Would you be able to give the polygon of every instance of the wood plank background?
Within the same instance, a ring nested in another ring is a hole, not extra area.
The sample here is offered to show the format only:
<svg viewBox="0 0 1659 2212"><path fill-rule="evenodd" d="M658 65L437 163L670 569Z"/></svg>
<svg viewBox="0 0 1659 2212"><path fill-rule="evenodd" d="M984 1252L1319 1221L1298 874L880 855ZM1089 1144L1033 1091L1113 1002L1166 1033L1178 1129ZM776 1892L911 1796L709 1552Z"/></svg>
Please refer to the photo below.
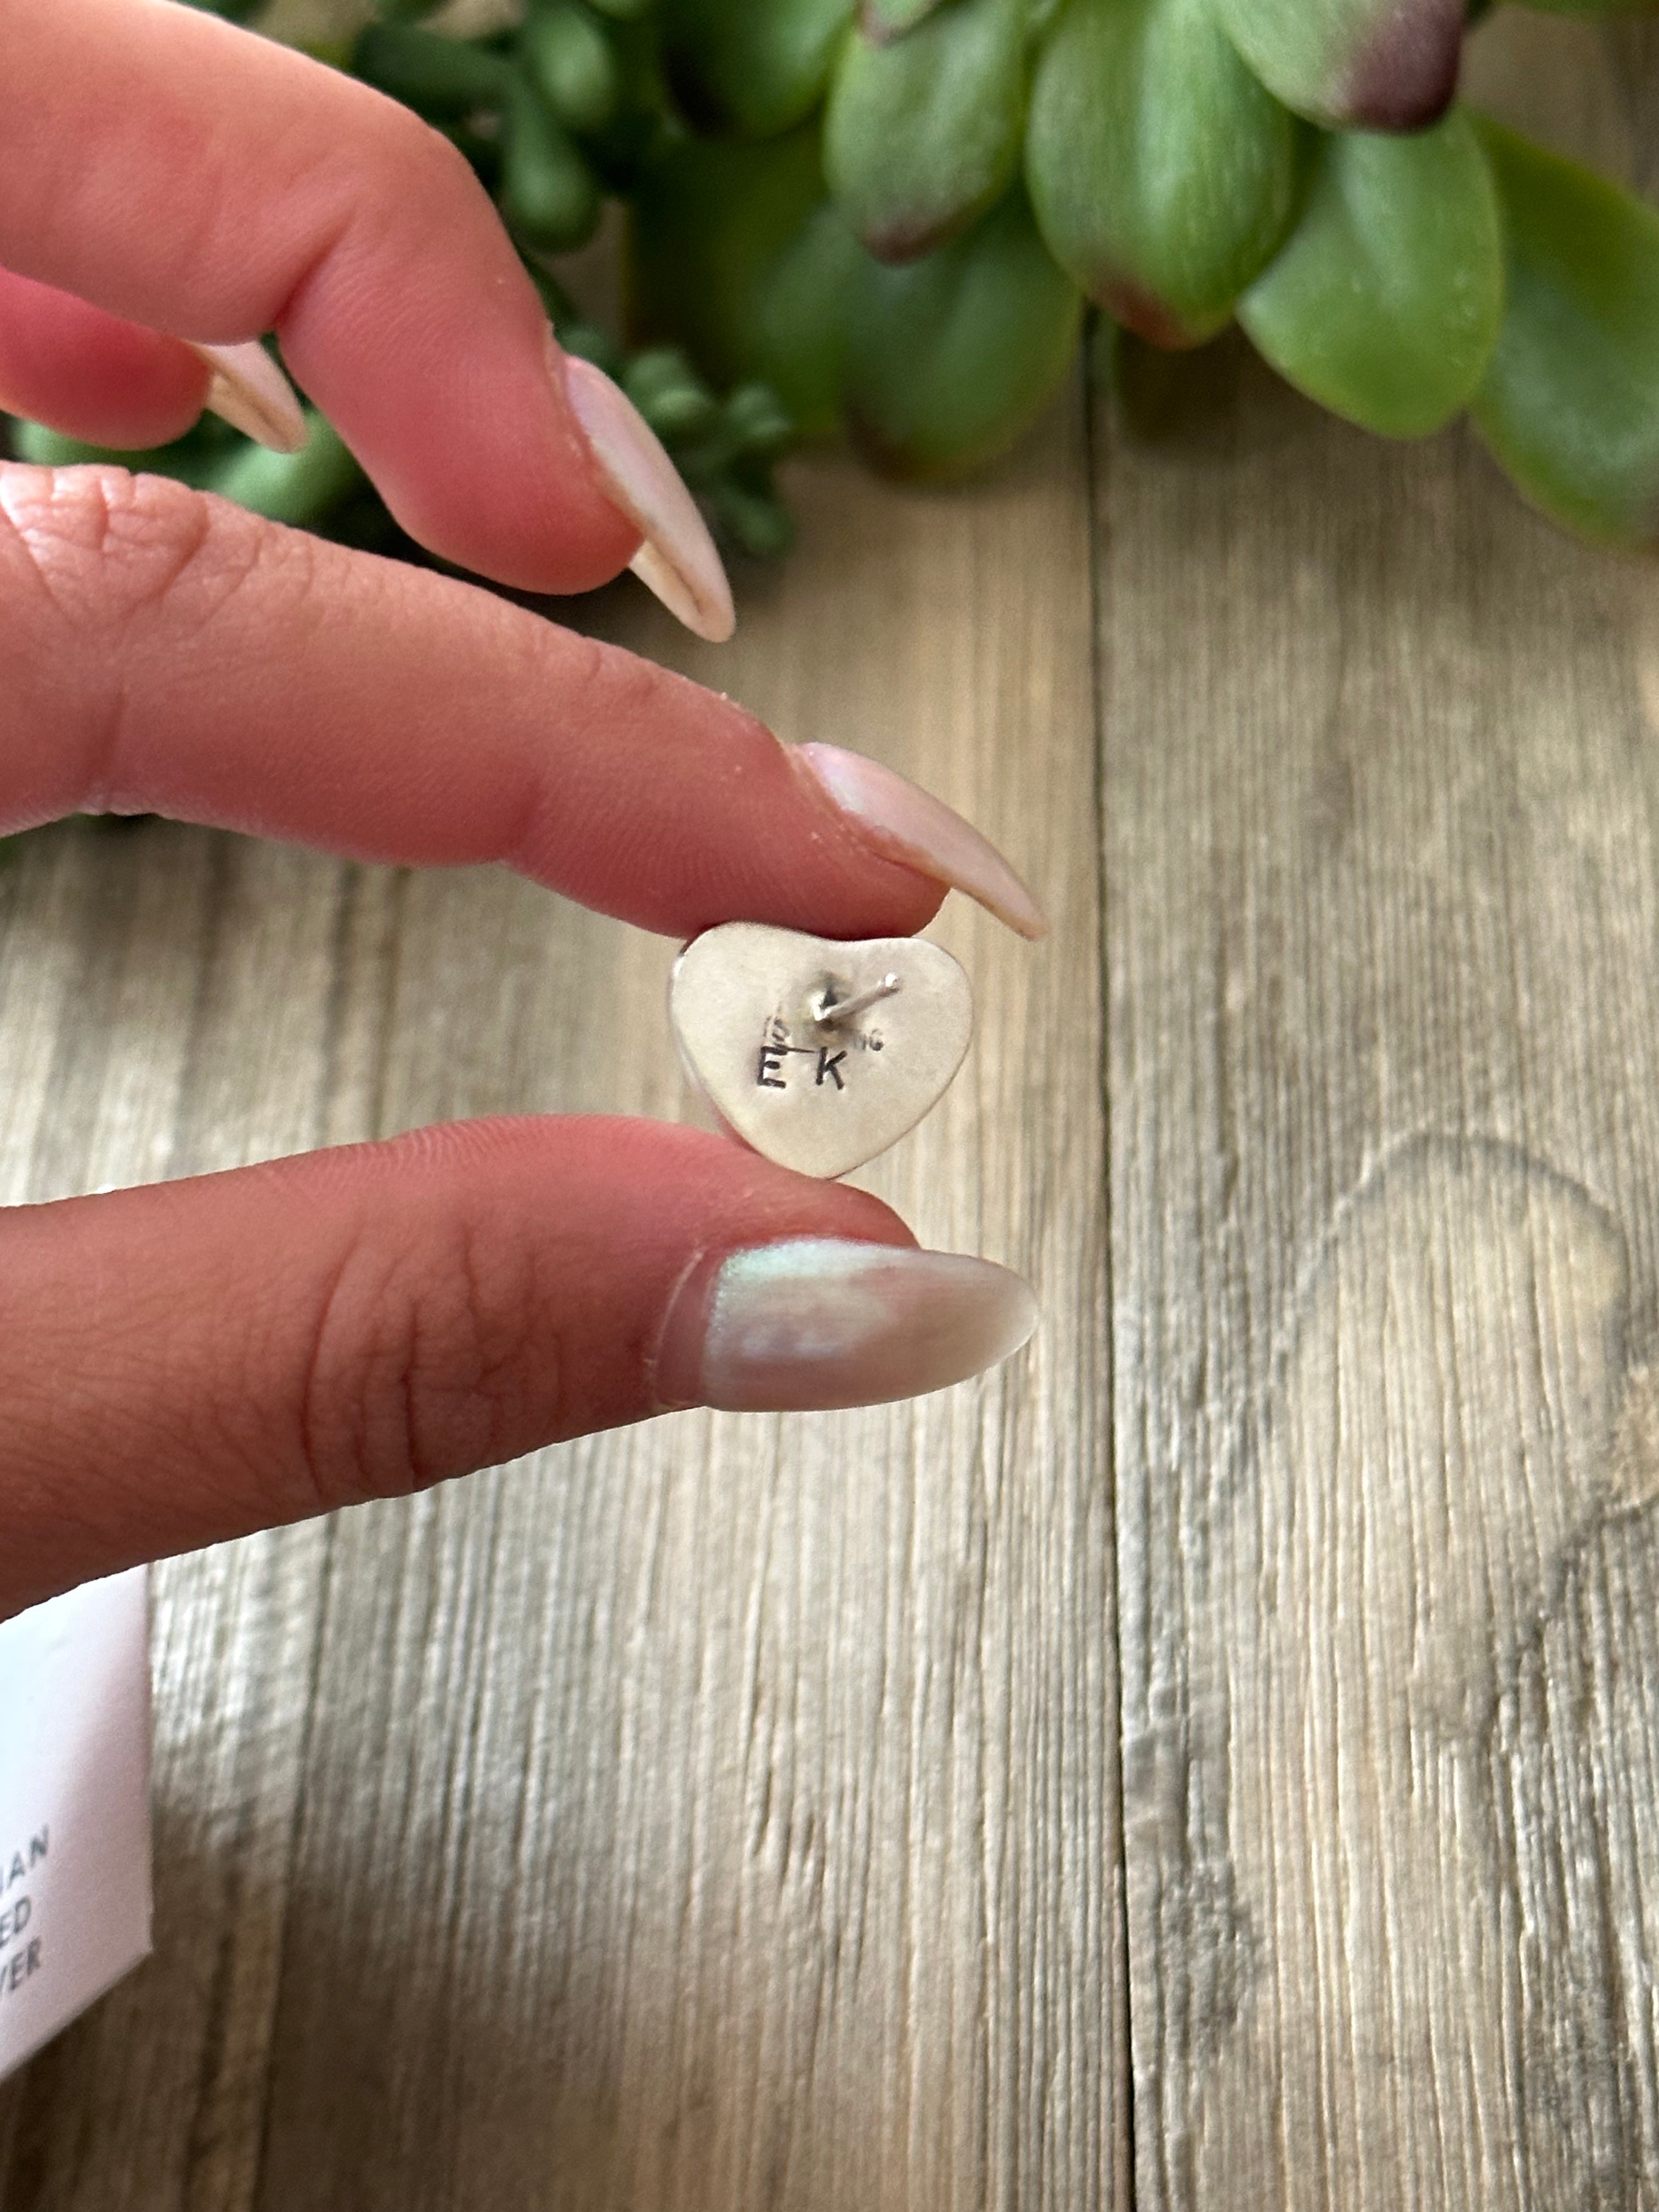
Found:
<svg viewBox="0 0 1659 2212"><path fill-rule="evenodd" d="M803 551L748 593L739 643L719 654L687 651L630 582L598 610L609 628L732 690L793 737L846 741L887 757L960 804L1016 854L1054 906L1058 948L1036 954L973 910L941 918L976 981L982 1025L969 1066L938 1113L870 1177L933 1244L993 1254L1034 1276L1048 1318L1035 1351L990 1381L907 1407L807 1420L684 1415L445 1491L169 1566L160 1577L158 1957L0 2097L0 2187L6 2207L237 2208L878 2206L1105 2202L1123 2139L1113 1990L1120 1910L1109 1492L1106 1489L1103 1152L1086 466L1077 394L1018 465L965 499L902 500L840 462L802 472ZM369 871L158 823L124 831L75 823L33 841L0 884L5 1194L37 1197L501 1109L687 1110L663 1012L669 945L574 910L503 873Z"/></svg>
<svg viewBox="0 0 1659 2212"><path fill-rule="evenodd" d="M1144 2207L1633 2206L1659 2202L1654 1967L1659 1911L1659 1425L1651 1366L1659 1310L1659 763L1641 689L1656 630L1652 575L1582 551L1510 501L1469 439L1388 446L1297 407L1237 349L1165 371L1138 405L1148 434L1103 447L1097 466L1108 946L1115 1437L1136 2203ZM1481 64L1485 90L1618 162L1639 144L1638 76L1618 77L1563 25L1522 20Z"/></svg>
<svg viewBox="0 0 1659 2212"><path fill-rule="evenodd" d="M942 1109L869 1176L932 1243L989 1253L1034 1275L1046 1316L1033 1350L998 1376L913 1407L806 1420L684 1415L395 1504L168 1565L157 1578L159 1953L0 2095L3 2212L604 2212L1260 2206L1638 2207L1659 2203L1659 604L1650 576L1578 550L1521 509L1464 435L1391 448L1322 420L1227 346L1182 362L1127 357L1115 404L1074 389L1011 465L958 495L900 496L831 459L797 471L802 550L747 591L736 646L690 648L628 587L589 606L598 625L741 696L790 737L848 742L895 761L979 819L1043 890L1057 929L1035 955L953 900L938 931L970 964L983 1018L974 1059ZM369 871L172 827L64 825L0 874L0 1197L43 1197L503 1109L689 1112L661 1023L670 950L495 874ZM1548 134L1640 173L1659 114L1656 40L1504 14L1479 43L1477 88Z"/></svg>

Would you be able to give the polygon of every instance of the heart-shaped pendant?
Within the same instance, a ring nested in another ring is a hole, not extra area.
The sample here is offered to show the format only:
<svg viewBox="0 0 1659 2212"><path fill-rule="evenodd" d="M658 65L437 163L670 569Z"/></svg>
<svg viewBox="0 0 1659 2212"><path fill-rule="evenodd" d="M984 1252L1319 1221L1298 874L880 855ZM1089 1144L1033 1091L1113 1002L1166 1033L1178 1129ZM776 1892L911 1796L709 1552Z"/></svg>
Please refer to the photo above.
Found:
<svg viewBox="0 0 1659 2212"><path fill-rule="evenodd" d="M671 1018L684 1060L724 1120L756 1150L781 1165L825 1179L839 1176L869 1160L908 1132L939 1099L963 1061L973 1030L973 998L966 975L951 955L927 939L896 937L842 943L756 923L737 922L713 927L688 945L675 963L670 993Z"/></svg>

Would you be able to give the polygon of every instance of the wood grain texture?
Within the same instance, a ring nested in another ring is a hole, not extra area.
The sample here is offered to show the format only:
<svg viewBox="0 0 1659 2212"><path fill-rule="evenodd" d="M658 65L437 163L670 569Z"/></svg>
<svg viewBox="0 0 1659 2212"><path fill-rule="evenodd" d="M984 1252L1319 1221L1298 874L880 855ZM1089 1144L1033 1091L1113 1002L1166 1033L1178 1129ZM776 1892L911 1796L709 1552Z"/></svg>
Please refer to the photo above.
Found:
<svg viewBox="0 0 1659 2212"><path fill-rule="evenodd" d="M913 1407L787 1422L690 1415L164 1570L157 1629L161 1902L158 1958L0 2095L3 2212L930 2212L942 2207L1639 2208L1659 2204L1659 611L1650 575L1583 552L1521 508L1468 438L1389 447L1319 417L1228 345L1172 364L1130 355L1086 465L1075 397L1012 467L960 496L908 499L831 460L800 472L803 551L750 592L734 648L690 648L629 588L588 610L599 626L743 696L791 738L843 741L894 760L981 820L1051 899L1056 936L1036 957L955 901L939 925L981 993L981 1042L945 1107L869 1177L932 1242L990 1253L1034 1274L1047 1317L1034 1353L998 1377ZM506 1108L689 1113L660 1008L670 951L492 873L404 877L155 826L121 836L71 825L0 873L0 1198L47 1194ZM1478 40L1472 89L1528 128L1659 187L1659 40L1503 11Z"/></svg>
<svg viewBox="0 0 1659 2212"><path fill-rule="evenodd" d="M692 2212L759 2208L1103 2207L1121 2198L1125 2131L1111 1502L1107 1468L1102 1041L1086 471L1077 394L1015 465L962 496L902 498L836 461L801 471L802 551L750 591L733 648L690 651L629 585L589 611L613 634L733 690L790 737L850 742L920 776L977 818L1043 889L1057 922L1053 949L1035 953L955 900L937 928L975 976L981 1026L967 1067L939 1112L865 1179L903 1207L925 1242L991 1254L1033 1275L1047 1316L1035 1350L997 1376L906 1408L792 1420L689 1415L559 1451L422 1498L209 1554L164 1571L157 1642L161 1904L158 1958L0 2095L0 2199L8 2212L457 2212L463 2205ZM9 1194L45 1194L502 1109L689 1111L663 1016L669 946L575 911L502 874L362 871L160 826L120 835L74 826L35 841L0 888L1 1145Z"/></svg>
<svg viewBox="0 0 1659 2212"><path fill-rule="evenodd" d="M1658 766L1640 693L1652 657L1651 577L1581 550L1521 508L1464 436L1392 448L1315 415L1234 352L1127 382L1131 435L1104 447L1097 482L1108 909L1115 1418L1137 2204L1319 2207L1645 2205L1659 2201L1658 1958L1659 1439L1652 1374L1659 1316ZM1569 135L1602 111L1571 84Z"/></svg>

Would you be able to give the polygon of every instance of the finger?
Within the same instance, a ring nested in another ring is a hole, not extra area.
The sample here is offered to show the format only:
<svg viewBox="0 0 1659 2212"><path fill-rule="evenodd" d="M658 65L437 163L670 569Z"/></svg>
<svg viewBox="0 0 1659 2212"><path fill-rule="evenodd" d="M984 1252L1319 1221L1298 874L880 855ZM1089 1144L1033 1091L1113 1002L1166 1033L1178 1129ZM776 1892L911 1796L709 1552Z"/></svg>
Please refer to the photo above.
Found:
<svg viewBox="0 0 1659 2212"><path fill-rule="evenodd" d="M297 453L307 440L305 416L284 376L259 343L218 346L176 340L94 308L74 295L0 269L0 407L75 438L125 451L168 443L190 428L204 407L276 452Z"/></svg>
<svg viewBox="0 0 1659 2212"><path fill-rule="evenodd" d="M871 1402L941 1387L1008 1355L1035 1324L1030 1293L1017 1276L974 1258L916 1253L897 1218L866 1194L793 1176L704 1133L626 1121L546 1120L455 1125L378 1145L0 1215L0 1387L7 1410L0 1463L7 1539L0 1552L0 1613L98 1573L356 1501L406 1492L548 1443L685 1403L783 1408Z"/></svg>
<svg viewBox="0 0 1659 2212"><path fill-rule="evenodd" d="M368 859L429 865L502 860L539 882L648 928L684 934L726 919L761 919L848 937L914 930L930 918L944 885L957 884L1030 935L1042 933L1042 912L1000 854L949 809L874 763L830 747L786 748L743 709L672 674L450 578L331 546L171 483L101 466L51 471L15 465L0 471L0 830L78 811L154 811L286 838Z"/></svg>
<svg viewBox="0 0 1659 2212"><path fill-rule="evenodd" d="M210 376L207 366L182 343L108 313L67 293L0 269L0 407L82 440L117 447L148 447L168 443L192 426L205 404Z"/></svg>
<svg viewBox="0 0 1659 2212"><path fill-rule="evenodd" d="M730 631L730 599L714 545L665 453L615 386L585 363L567 363L554 344L538 296L483 190L461 156L406 110L338 72L190 8L129 0L0 0L0 70L7 87L6 131L0 135L0 264L138 323L188 339L230 344L277 331L288 365L362 461L406 530L449 560L523 589L565 592L600 583L633 557L681 615L709 636Z"/></svg>

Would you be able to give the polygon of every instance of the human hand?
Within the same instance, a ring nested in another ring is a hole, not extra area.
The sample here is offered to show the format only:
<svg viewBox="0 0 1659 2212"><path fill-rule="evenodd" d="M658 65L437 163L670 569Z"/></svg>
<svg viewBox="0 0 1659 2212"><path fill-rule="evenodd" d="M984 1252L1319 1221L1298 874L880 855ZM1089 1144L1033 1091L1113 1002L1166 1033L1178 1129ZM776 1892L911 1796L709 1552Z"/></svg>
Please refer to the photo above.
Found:
<svg viewBox="0 0 1659 2212"><path fill-rule="evenodd" d="M124 1565L443 1478L677 1405L817 1408L913 1395L977 1371L1025 1340L1035 1310L1020 1279L976 1258L919 1252L900 1219L867 1194L794 1176L718 1136L628 1120L529 1118L451 1126L238 1171L0 1212L1 1614ZM787 748L731 702L455 580L323 544L167 481L104 467L0 469L0 832L76 811L159 811L375 860L431 866L495 860L612 915L678 936L741 916L845 937L915 931L956 884L1032 936L1042 918L1005 862L951 810L877 764L829 747ZM274 329L295 378L342 430L407 531L450 561L536 592L591 587L629 563L695 629L728 631L731 603L714 547L663 452L614 385L562 356L487 198L447 143L359 83L169 0L0 0L9 127L0 141L0 402L86 439L127 446L172 438L213 393L282 434L292 398L252 340Z"/></svg>

